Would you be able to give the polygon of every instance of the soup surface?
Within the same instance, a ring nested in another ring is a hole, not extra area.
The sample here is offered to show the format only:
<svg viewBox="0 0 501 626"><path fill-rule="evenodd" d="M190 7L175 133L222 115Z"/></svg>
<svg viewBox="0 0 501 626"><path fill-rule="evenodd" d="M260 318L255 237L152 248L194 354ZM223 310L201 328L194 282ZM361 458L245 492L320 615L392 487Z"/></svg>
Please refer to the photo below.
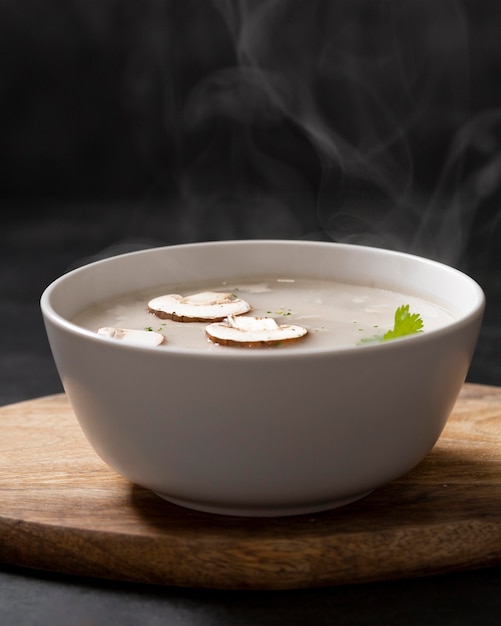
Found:
<svg viewBox="0 0 501 626"><path fill-rule="evenodd" d="M423 333L448 325L455 319L451 312L438 305L414 296L377 288L330 281L274 277L247 278L221 282L162 286L103 301L84 310L72 319L73 323L95 332L101 327L111 327L152 331L160 333L166 338L158 348L181 347L200 350L234 350L239 348L217 345L208 339L205 329L209 322L182 322L159 318L147 308L150 300L159 296L175 293L185 296L206 291L229 292L250 303L250 316L272 318L280 325L299 325L307 329L307 335L298 342L290 345L298 346L340 348L357 346L376 340L393 327L396 308L408 304L411 313L419 314L423 323Z"/></svg>

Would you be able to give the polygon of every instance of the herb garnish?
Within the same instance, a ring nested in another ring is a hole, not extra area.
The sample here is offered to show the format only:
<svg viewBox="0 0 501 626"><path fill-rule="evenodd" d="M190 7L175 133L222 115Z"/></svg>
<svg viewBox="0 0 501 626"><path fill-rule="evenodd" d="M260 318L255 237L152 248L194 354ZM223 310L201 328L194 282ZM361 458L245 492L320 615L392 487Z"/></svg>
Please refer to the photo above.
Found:
<svg viewBox="0 0 501 626"><path fill-rule="evenodd" d="M417 334L423 332L423 321L421 317L418 313L410 313L409 309L409 305L402 305L396 309L394 316L394 326L383 335L376 335L371 337L365 338L358 342L360 344L373 343L386 341L402 337L413 334Z"/></svg>
<svg viewBox="0 0 501 626"><path fill-rule="evenodd" d="M266 313L267 315L274 314L281 316L290 316L292 315L292 311L289 307L288 309L284 308L279 308L281 309L277 309L274 313L272 310L267 310Z"/></svg>
<svg viewBox="0 0 501 626"><path fill-rule="evenodd" d="M386 332L383 337L383 340L388 340L412 334L415 334L423 332L423 323L422 319L418 313L409 313L409 305L403 305L398 307L395 313L394 320L394 328Z"/></svg>

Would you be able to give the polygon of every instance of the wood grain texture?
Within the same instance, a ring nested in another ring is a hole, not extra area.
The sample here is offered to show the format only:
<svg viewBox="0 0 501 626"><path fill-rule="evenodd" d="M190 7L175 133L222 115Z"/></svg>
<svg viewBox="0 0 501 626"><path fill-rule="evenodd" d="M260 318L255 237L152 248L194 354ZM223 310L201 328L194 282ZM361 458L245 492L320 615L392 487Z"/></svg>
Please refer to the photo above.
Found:
<svg viewBox="0 0 501 626"><path fill-rule="evenodd" d="M83 436L64 395L55 395L0 408L0 561L23 566L94 577L168 585L228 589L291 589L373 581L457 571L501 564L501 388L466 384L439 442L425 460L411 472L360 501L343 508L319 514L282 518L238 518L197 512L172 505L117 475L98 458Z"/></svg>

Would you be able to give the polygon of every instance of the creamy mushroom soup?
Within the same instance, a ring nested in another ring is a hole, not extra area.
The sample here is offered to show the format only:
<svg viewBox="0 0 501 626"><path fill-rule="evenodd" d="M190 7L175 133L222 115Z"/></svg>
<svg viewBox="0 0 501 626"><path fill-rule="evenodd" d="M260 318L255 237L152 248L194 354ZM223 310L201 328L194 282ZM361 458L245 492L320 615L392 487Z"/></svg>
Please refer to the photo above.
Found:
<svg viewBox="0 0 501 626"><path fill-rule="evenodd" d="M215 292L231 294L231 298L247 302L251 309L242 315L274 320L279 327L305 328L307 333L295 332L294 339L301 338L289 345L316 347L351 347L377 341L394 326L395 311L404 305L409 307L410 313L419 317L422 324L421 333L445 326L455 319L453 314L441 306L414 296L372 287L321 280L263 277L265 278L234 280L211 284L172 285L126 295L97 304L81 312L72 320L75 324L115 339L129 340L134 343L142 344L141 333L129 331L142 331L159 334L158 338L145 340L143 345L158 345L158 349L165 349L170 346L209 350L226 350L231 349L211 341L207 332L209 321L191 321L189 316L170 319L161 318L148 308L149 303L156 302L163 296L177 294L189 304L211 296ZM241 328L255 332L257 322L249 320ZM285 347L289 342L274 343ZM263 327L263 333L269 325L268 321ZM266 341L255 344L267 345Z"/></svg>

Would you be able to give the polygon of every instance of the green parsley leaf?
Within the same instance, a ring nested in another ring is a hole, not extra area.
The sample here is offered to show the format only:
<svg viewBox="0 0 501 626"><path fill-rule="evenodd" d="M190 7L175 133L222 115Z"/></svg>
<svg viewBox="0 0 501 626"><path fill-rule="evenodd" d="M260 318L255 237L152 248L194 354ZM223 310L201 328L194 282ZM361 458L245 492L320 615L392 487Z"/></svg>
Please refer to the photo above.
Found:
<svg viewBox="0 0 501 626"><path fill-rule="evenodd" d="M368 337L362 338L356 345L364 345L378 343L409 335L423 332L423 321L419 314L409 312L409 305L402 305L395 310L394 319L394 328L389 330L384 334L378 334Z"/></svg>
<svg viewBox="0 0 501 626"><path fill-rule="evenodd" d="M394 320L394 325L393 329L387 331L383 336L382 341L390 340L408 335L415 334L423 332L423 323L422 319L418 313L410 313L409 309L409 305L402 305L396 309Z"/></svg>

